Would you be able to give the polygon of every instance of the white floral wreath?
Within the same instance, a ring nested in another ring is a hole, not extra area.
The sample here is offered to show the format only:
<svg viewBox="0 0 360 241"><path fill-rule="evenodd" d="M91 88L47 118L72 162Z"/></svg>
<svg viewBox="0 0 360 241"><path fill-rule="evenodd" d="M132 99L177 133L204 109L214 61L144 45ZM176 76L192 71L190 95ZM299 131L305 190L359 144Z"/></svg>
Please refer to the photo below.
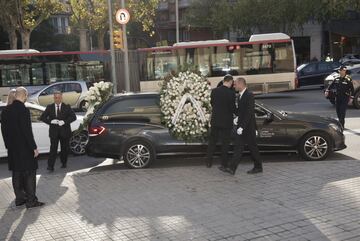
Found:
<svg viewBox="0 0 360 241"><path fill-rule="evenodd" d="M185 72L181 72L177 75L164 82L160 94L160 104L161 110L165 124L173 135L178 138L187 141L192 141L206 138L210 124L210 115L211 109L210 98L211 88L208 82L204 77L192 72L187 71Z"/></svg>
<svg viewBox="0 0 360 241"><path fill-rule="evenodd" d="M85 106L87 110L84 116L83 121L78 130L79 131L81 131L87 129L89 123L92 117L98 108L106 101L112 96L113 88L113 84L109 82L100 81L100 82L95 83L94 86L90 87L88 92L87 93L85 98L86 104Z"/></svg>

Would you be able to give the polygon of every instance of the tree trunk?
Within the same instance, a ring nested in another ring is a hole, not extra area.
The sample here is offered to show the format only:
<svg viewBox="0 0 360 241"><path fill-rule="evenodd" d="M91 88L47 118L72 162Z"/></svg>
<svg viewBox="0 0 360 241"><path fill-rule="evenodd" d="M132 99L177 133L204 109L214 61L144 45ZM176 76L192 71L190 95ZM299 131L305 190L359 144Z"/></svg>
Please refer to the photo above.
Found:
<svg viewBox="0 0 360 241"><path fill-rule="evenodd" d="M98 45L98 49L100 50L104 50L105 48L104 39L106 31L98 31L97 35Z"/></svg>
<svg viewBox="0 0 360 241"><path fill-rule="evenodd" d="M8 36L10 45L10 49L17 49L17 44L18 38L15 30L10 30L12 31L8 31Z"/></svg>
<svg viewBox="0 0 360 241"><path fill-rule="evenodd" d="M88 29L79 29L80 45L80 51L87 51L89 50L88 47L87 30Z"/></svg>
<svg viewBox="0 0 360 241"><path fill-rule="evenodd" d="M29 30L24 30L22 31L21 31L22 47L22 49L29 49L30 47L30 41L31 31Z"/></svg>

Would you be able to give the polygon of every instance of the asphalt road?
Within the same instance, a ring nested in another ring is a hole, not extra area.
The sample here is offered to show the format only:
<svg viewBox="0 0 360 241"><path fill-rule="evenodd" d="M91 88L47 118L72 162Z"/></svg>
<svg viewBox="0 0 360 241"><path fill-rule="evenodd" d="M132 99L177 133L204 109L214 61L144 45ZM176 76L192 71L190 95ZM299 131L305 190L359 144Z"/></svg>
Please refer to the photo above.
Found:
<svg viewBox="0 0 360 241"><path fill-rule="evenodd" d="M295 112L299 112L319 115L322 116L328 116L336 118L336 114L334 106L325 98L323 93L323 89L319 88L305 88L294 91L261 95L255 97L260 101L268 105L280 110ZM346 117L355 117L360 118L360 110L356 109L352 106L349 106Z"/></svg>

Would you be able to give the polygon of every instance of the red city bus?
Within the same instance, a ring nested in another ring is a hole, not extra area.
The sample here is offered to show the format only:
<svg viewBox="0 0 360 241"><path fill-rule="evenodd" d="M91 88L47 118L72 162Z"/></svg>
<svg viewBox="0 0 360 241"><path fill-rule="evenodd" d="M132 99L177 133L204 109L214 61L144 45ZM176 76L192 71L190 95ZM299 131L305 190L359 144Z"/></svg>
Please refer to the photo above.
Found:
<svg viewBox="0 0 360 241"><path fill-rule="evenodd" d="M42 88L44 86L58 81L81 80L91 83L110 79L110 56L109 51L83 52L66 52L58 51L40 52L36 50L27 49L25 50L6 50L0 51L0 95L7 94L9 89L18 86L24 86L28 89L30 93Z"/></svg>

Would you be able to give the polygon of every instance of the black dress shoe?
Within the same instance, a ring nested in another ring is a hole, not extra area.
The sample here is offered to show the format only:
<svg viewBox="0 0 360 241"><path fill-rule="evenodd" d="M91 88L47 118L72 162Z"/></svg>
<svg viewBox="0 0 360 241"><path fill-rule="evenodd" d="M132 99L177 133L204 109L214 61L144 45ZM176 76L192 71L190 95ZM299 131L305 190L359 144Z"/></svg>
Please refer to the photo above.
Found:
<svg viewBox="0 0 360 241"><path fill-rule="evenodd" d="M62 168L66 168L68 166L66 164L62 164L61 167Z"/></svg>
<svg viewBox="0 0 360 241"><path fill-rule="evenodd" d="M27 201L26 200L23 200L19 201L15 201L15 205L17 206L21 206L25 204Z"/></svg>
<svg viewBox="0 0 360 241"><path fill-rule="evenodd" d="M26 208L28 209L32 208L39 207L43 206L45 203L37 201L35 202L30 204L26 204Z"/></svg>
<svg viewBox="0 0 360 241"><path fill-rule="evenodd" d="M47 166L47 170L50 172L54 172L54 168L48 167Z"/></svg>
<svg viewBox="0 0 360 241"><path fill-rule="evenodd" d="M250 170L246 173L251 174L262 173L263 171L263 169L261 168L254 168Z"/></svg>
<svg viewBox="0 0 360 241"><path fill-rule="evenodd" d="M212 162L210 161L206 161L206 166L207 168L211 168L212 166Z"/></svg>
<svg viewBox="0 0 360 241"><path fill-rule="evenodd" d="M225 172L226 172L226 167L222 165L218 167L219 170Z"/></svg>
<svg viewBox="0 0 360 241"><path fill-rule="evenodd" d="M230 168L226 168L225 171L226 172L232 175L235 175L236 169Z"/></svg>

